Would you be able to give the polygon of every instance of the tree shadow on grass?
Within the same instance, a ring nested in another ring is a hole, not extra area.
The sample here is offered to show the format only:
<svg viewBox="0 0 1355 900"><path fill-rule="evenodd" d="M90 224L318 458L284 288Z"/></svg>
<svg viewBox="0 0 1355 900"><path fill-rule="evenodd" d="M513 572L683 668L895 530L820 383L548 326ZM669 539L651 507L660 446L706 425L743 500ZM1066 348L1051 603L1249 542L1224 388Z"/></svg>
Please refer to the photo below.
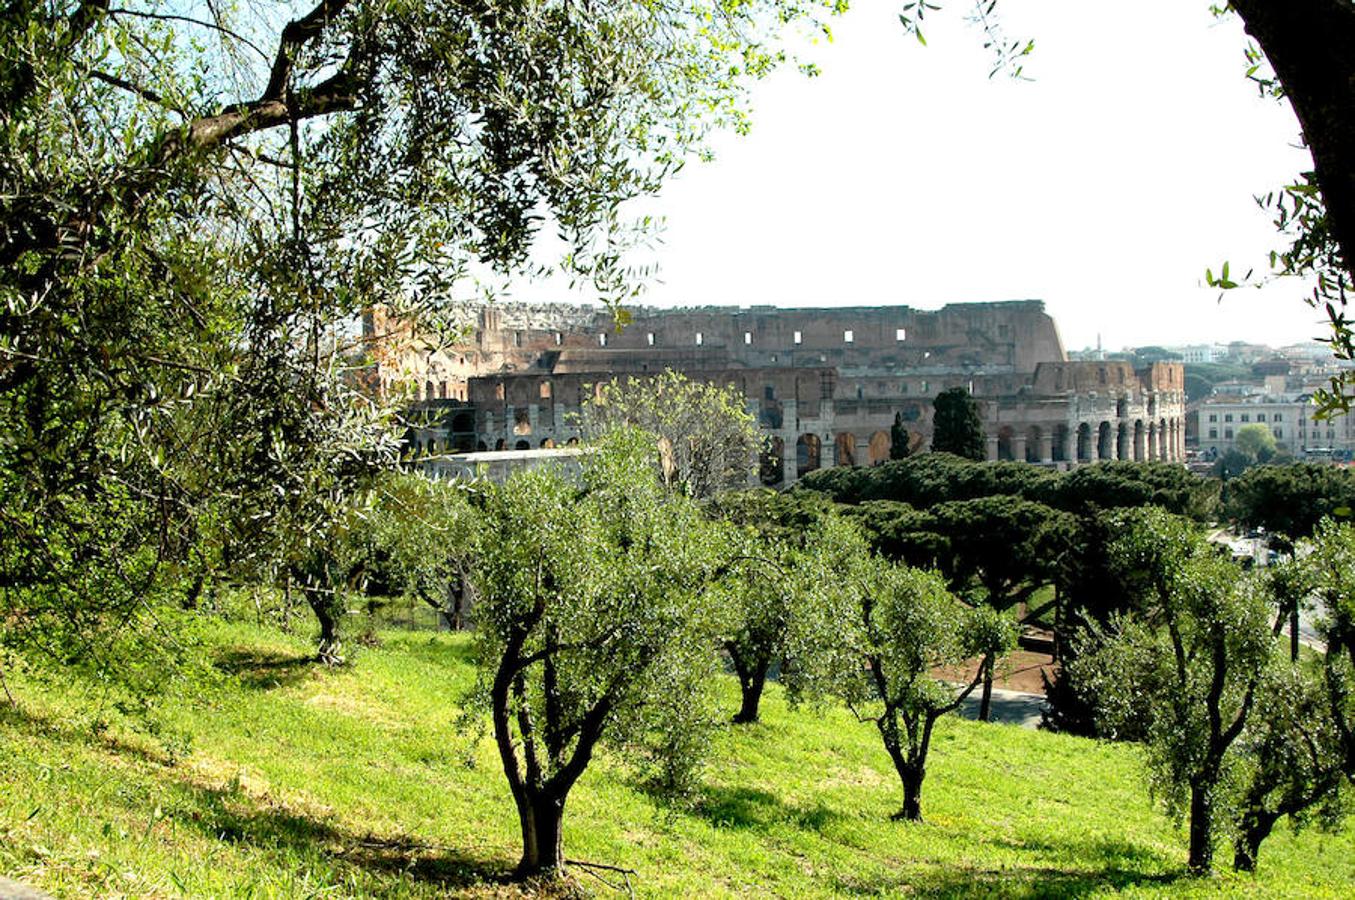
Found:
<svg viewBox="0 0 1355 900"><path fill-rule="evenodd" d="M277 853L289 866L301 859L332 870L335 883L344 881L344 869L358 869L395 879L408 879L446 889L512 883L512 868L506 860L466 849L426 844L406 835L377 835L356 831L306 813L254 799L236 790L179 782L186 795L188 809L175 817L182 825L191 826L212 839L228 843L248 845L265 853Z"/></svg>
<svg viewBox="0 0 1355 900"><path fill-rule="evenodd" d="M144 733L139 733L145 742L138 742L137 735L128 737L106 729L99 718L88 720L67 718L34 710L22 705L0 704L0 727L58 743L75 744L106 751L160 765L166 765L172 758L163 746Z"/></svg>
<svg viewBox="0 0 1355 900"><path fill-rule="evenodd" d="M473 642L467 639L459 640L452 639L449 632L401 632L385 636L385 644L389 647L398 647L401 653L415 658L422 662L437 666L458 668L475 665L477 661Z"/></svg>
<svg viewBox="0 0 1355 900"><path fill-rule="evenodd" d="M842 818L842 814L821 804L805 807L789 805L771 792L740 786L727 787L706 785L700 789L692 814L719 828L766 830L775 826L790 824L802 829L820 832Z"/></svg>
<svg viewBox="0 0 1355 900"><path fill-rule="evenodd" d="M966 898L997 897L1026 899L1079 897L1111 890L1118 891L1141 885L1168 885L1186 876L1187 872L1151 849L1118 840L1099 839L1086 841L993 842L998 845L1036 853L1045 852L1068 858L1069 868L1048 865L996 868L974 865L939 866L910 874L886 874L840 879L836 887L840 893L852 895L890 893L906 890L912 896L935 898Z"/></svg>
<svg viewBox="0 0 1355 900"><path fill-rule="evenodd" d="M232 676L242 686L253 689L266 690L293 685L307 678L317 664L314 654L303 654L292 651L278 650L245 645L222 648L215 655L214 666L219 670Z"/></svg>

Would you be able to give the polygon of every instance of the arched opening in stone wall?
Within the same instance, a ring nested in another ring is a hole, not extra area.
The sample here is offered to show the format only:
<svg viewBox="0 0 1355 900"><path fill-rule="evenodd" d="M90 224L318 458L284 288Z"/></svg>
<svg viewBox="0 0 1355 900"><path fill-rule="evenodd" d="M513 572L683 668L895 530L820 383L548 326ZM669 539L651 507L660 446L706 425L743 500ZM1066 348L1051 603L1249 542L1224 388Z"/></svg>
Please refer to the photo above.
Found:
<svg viewBox="0 0 1355 900"><path fill-rule="evenodd" d="M456 452L469 452L475 447L475 439L474 434L467 433L453 435L450 443Z"/></svg>
<svg viewBox="0 0 1355 900"><path fill-rule="evenodd" d="M475 431L474 415L467 411L456 414L453 418L451 424L451 432L456 433L469 433Z"/></svg>
<svg viewBox="0 0 1355 900"><path fill-rule="evenodd" d="M1110 423L1106 421L1102 421L1098 428L1097 453L1097 459L1104 460L1112 459L1114 455L1113 440L1113 433Z"/></svg>
<svg viewBox="0 0 1355 900"><path fill-rule="evenodd" d="M869 465L874 466L887 462L890 458L891 439L889 433L881 429L872 434L868 447Z"/></svg>
<svg viewBox="0 0 1355 900"><path fill-rule="evenodd" d="M1069 451L1068 444L1069 430L1066 424L1058 424L1053 430L1053 443L1051 449L1051 459L1056 462L1068 462Z"/></svg>
<svg viewBox="0 0 1355 900"><path fill-rule="evenodd" d="M525 440L518 440L515 445L515 450L526 450L530 449L530 443Z"/></svg>
<svg viewBox="0 0 1355 900"><path fill-rule="evenodd" d="M801 477L810 472L820 468L821 443L818 437L812 434L806 434L799 437L796 444L797 462L797 477Z"/></svg>
<svg viewBox="0 0 1355 900"><path fill-rule="evenodd" d="M1009 426L1004 426L998 431L997 454L997 459L1010 461L1015 459L1013 446L1014 430Z"/></svg>
<svg viewBox="0 0 1355 900"><path fill-rule="evenodd" d="M541 440L540 447L544 449L552 449L556 447L554 440L548 437Z"/></svg>
<svg viewBox="0 0 1355 900"><path fill-rule="evenodd" d="M773 486L781 483L784 479L784 442L780 437L772 436L768 441L760 456L759 474L761 483L767 486Z"/></svg>
<svg viewBox="0 0 1355 900"><path fill-rule="evenodd" d="M1083 423L1078 426L1077 435L1076 458L1078 462L1089 462L1092 458L1092 438L1090 424Z"/></svg>
<svg viewBox="0 0 1355 900"><path fill-rule="evenodd" d="M576 436L569 438L566 442L566 447L574 447L578 446L579 442L579 438Z"/></svg>
<svg viewBox="0 0 1355 900"><path fill-rule="evenodd" d="M1027 430L1026 436L1025 461L1033 463L1040 462L1044 459L1044 431L1037 425L1032 425Z"/></svg>
<svg viewBox="0 0 1355 900"><path fill-rule="evenodd" d="M495 451L502 451L506 449L506 442L503 438L499 438L496 442L494 447Z"/></svg>
<svg viewBox="0 0 1355 900"><path fill-rule="evenodd" d="M525 409L517 409L515 412L515 421L513 431L514 435L530 435L532 430L530 422L529 411Z"/></svg>
<svg viewBox="0 0 1355 900"><path fill-rule="evenodd" d="M1115 457L1121 460L1127 460L1133 458L1130 430L1128 423L1120 422L1117 428L1116 450ZM1137 436L1142 423L1135 423L1134 442L1137 443Z"/></svg>
<svg viewBox="0 0 1355 900"><path fill-rule="evenodd" d="M849 432L841 432L836 435L835 445L836 457L835 464L841 466L849 466L856 465L856 456L855 435Z"/></svg>
<svg viewBox="0 0 1355 900"><path fill-rule="evenodd" d="M484 452L488 450L488 447L485 441L478 441L476 445L476 450L480 452Z"/></svg>
<svg viewBox="0 0 1355 900"><path fill-rule="evenodd" d="M1159 420L1158 438L1156 450L1156 455L1152 458L1160 460L1169 460L1173 459L1172 450L1172 445L1169 436L1169 428L1167 419L1165 417Z"/></svg>

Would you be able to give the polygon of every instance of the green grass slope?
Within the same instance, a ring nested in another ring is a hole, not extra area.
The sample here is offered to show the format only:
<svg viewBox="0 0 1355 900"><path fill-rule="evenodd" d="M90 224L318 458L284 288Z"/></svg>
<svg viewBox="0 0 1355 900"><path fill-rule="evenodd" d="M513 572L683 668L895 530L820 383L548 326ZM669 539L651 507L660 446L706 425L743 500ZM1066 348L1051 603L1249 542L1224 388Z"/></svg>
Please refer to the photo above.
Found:
<svg viewBox="0 0 1355 900"><path fill-rule="evenodd" d="M516 819L491 743L458 736L456 699L473 679L465 637L392 632L347 668L324 672L305 662L306 643L274 632L224 625L215 640L227 679L166 711L167 726L192 734L191 750L170 756L156 740L74 725L74 700L22 684L22 710L0 712L0 872L66 897L356 897L515 896L520 889L505 880L517 856ZM1350 897L1355 894L1355 833L1281 832L1263 847L1259 875L1193 880L1184 876L1185 836L1149 805L1133 748L950 719L939 729L924 797L924 825L890 822L901 793L876 733L839 710L790 710L775 687L766 701L764 723L722 732L695 809L674 810L657 803L635 784L623 759L603 756L574 791L565 817L568 856L633 869L632 883L639 896L954 896L1073 897L1110 895ZM578 885L606 897L613 889L580 871Z"/></svg>

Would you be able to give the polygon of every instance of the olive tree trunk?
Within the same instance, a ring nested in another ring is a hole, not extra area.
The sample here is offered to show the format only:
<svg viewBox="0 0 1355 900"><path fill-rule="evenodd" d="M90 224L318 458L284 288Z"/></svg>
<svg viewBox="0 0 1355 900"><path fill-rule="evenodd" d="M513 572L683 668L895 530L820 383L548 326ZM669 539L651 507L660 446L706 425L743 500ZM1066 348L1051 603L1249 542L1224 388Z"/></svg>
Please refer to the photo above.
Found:
<svg viewBox="0 0 1355 900"><path fill-rule="evenodd" d="M770 663L761 659L745 660L734 648L729 647L730 657L740 685L741 697L740 709L731 721L735 724L750 724L758 721L760 714L760 701L764 691Z"/></svg>
<svg viewBox="0 0 1355 900"><path fill-rule="evenodd" d="M1190 806L1188 867L1193 874L1204 875L1211 873L1213 861L1214 813L1213 794L1215 786L1214 779L1202 780L1192 783Z"/></svg>

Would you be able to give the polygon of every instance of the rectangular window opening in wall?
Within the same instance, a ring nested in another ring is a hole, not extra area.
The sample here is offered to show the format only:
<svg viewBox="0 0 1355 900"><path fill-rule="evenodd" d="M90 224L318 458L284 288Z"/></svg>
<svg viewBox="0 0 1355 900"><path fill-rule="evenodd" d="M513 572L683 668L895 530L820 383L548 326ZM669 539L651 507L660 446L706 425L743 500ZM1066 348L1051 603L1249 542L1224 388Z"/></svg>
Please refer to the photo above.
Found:
<svg viewBox="0 0 1355 900"><path fill-rule="evenodd" d="M1216 428L1211 428L1208 435L1210 439L1216 439L1218 435Z"/></svg>
<svg viewBox="0 0 1355 900"><path fill-rule="evenodd" d="M520 331L514 331L514 343L516 347L522 347L523 343L523 333Z"/></svg>
<svg viewBox="0 0 1355 900"><path fill-rule="evenodd" d="M1229 428L1225 428L1225 433L1224 431L1225 438L1231 440L1233 437L1233 429Z"/></svg>
<svg viewBox="0 0 1355 900"><path fill-rule="evenodd" d="M896 342L903 342L906 338L906 330L903 328L896 328Z"/></svg>
<svg viewBox="0 0 1355 900"><path fill-rule="evenodd" d="M797 345L802 344L802 332L798 330L793 332L793 343Z"/></svg>
<svg viewBox="0 0 1355 900"><path fill-rule="evenodd" d="M1262 413L1257 413L1257 422L1262 422L1266 421L1266 414Z"/></svg>
<svg viewBox="0 0 1355 900"><path fill-rule="evenodd" d="M699 346L703 345L703 333L699 331L695 333L695 345Z"/></svg>
<svg viewBox="0 0 1355 900"><path fill-rule="evenodd" d="M1217 422L1218 418L1217 414L1209 414L1208 421L1211 422Z"/></svg>
<svg viewBox="0 0 1355 900"><path fill-rule="evenodd" d="M603 347L607 347L607 334L604 332L598 334L599 342L599 346Z"/></svg>
<svg viewBox="0 0 1355 900"><path fill-rule="evenodd" d="M556 332L554 336L554 341L557 346L561 345L563 336L561 332Z"/></svg>
<svg viewBox="0 0 1355 900"><path fill-rule="evenodd" d="M752 341L752 336L751 332L744 332L743 341L745 345L751 345Z"/></svg>
<svg viewBox="0 0 1355 900"><path fill-rule="evenodd" d="M1274 436L1278 439L1283 439L1283 432L1282 428L1277 427L1273 429Z"/></svg>
<svg viewBox="0 0 1355 900"><path fill-rule="evenodd" d="M540 399L550 399L552 396L552 387L550 382L541 382L539 390L539 395Z"/></svg>
<svg viewBox="0 0 1355 900"><path fill-rule="evenodd" d="M844 343L854 343L854 334L853 330L849 329L843 331L843 337Z"/></svg>
<svg viewBox="0 0 1355 900"><path fill-rule="evenodd" d="M646 334L646 341L648 346L655 346L655 334L651 332Z"/></svg>

